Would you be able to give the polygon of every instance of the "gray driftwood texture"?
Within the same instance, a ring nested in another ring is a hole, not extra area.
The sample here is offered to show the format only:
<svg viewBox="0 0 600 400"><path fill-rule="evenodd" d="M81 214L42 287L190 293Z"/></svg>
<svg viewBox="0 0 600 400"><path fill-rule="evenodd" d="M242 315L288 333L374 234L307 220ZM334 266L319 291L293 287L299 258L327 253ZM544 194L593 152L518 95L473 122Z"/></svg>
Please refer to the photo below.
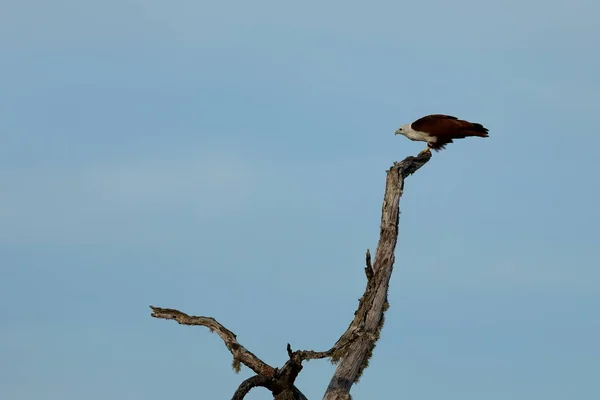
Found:
<svg viewBox="0 0 600 400"><path fill-rule="evenodd" d="M212 317L190 316L178 310L151 306L153 317L174 320L181 324L188 325L204 326L217 333L233 356L233 368L238 372L242 363L257 374L243 381L233 395L232 400L242 400L251 389L259 386L268 389L276 400L308 400L294 384L303 367L302 362L306 360L328 358L338 365L322 400L351 400L350 391L353 384L357 382L368 365L384 322L384 314L388 307L387 294L394 263L394 254L398 236L399 210L399 202L403 192L405 178L415 172L430 160L432 154L428 151L424 151L415 157L408 157L400 162L395 162L387 172L386 184L381 216L380 236L375 256L375 261L371 263L371 254L367 249L365 273L367 278L366 288L350 325L330 350L318 352L310 350L293 351L289 343L287 346L288 360L281 368L275 368L267 364L239 343L235 334L227 329Z"/></svg>

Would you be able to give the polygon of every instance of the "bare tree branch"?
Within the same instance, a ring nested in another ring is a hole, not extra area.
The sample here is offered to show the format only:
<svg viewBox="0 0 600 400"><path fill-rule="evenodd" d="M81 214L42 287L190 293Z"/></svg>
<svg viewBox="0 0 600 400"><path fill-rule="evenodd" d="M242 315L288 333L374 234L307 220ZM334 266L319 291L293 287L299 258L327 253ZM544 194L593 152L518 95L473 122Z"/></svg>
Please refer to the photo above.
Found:
<svg viewBox="0 0 600 400"><path fill-rule="evenodd" d="M405 178L415 172L430 160L432 154L428 151L423 151L416 157L408 157L401 162L395 162L387 172L385 193L383 202L379 242L376 251L375 261L372 265L370 250L367 250L365 258L367 283L352 322L331 349L319 352L311 350L293 351L289 343L287 346L288 360L281 369L271 367L241 345L235 335L212 317L190 316L178 310L151 306L153 317L174 320L181 324L188 325L205 326L219 335L233 356L234 369L239 370L240 362L254 371L257 375L245 380L238 388L231 400L242 400L251 389L258 386L264 387L271 391L275 400L308 400L295 386L294 382L303 367L302 362L307 360L329 358L338 365L325 394L323 400L351 400L350 391L353 384L358 381L362 373L367 366L384 322L384 314L388 307L387 294L394 261L394 253L398 235L399 209L399 201L403 191Z"/></svg>
<svg viewBox="0 0 600 400"><path fill-rule="evenodd" d="M348 350L333 355L332 360L339 363L323 398L325 400L346 400L350 398L350 390L353 384L359 380L362 373L367 366L384 322L384 314L388 307L387 294L391 275L395 258L394 254L398 236L399 212L399 200L402 195L404 186L404 179L415 172L430 160L431 156L431 151L423 151L416 157L408 157L401 162L396 162L387 172L386 185L382 209L380 237L376 252L375 263L372 268L373 276L366 271L368 280L365 293L361 299L353 321L338 342L345 340L356 332L365 332L346 349ZM370 254L366 253L367 270L370 265Z"/></svg>
<svg viewBox="0 0 600 400"><path fill-rule="evenodd" d="M276 400L307 400L300 390L294 386L294 382L302 367L301 363L303 359L294 355L288 343L288 354L291 354L290 359L281 369L274 368L265 363L239 343L235 334L226 328L215 319L211 317L195 316L190 316L178 310L149 306L153 311L151 315L156 318L174 320L183 325L204 326L217 333L221 338L234 357L234 365L239 361L254 371L258 375L244 381L236 391L232 400L241 399L254 387L263 386L272 392Z"/></svg>
<svg viewBox="0 0 600 400"><path fill-rule="evenodd" d="M371 250L367 249L366 254L366 262L365 273L368 281L369 281L373 278L374 274L374 271L371 262L371 256L370 251Z"/></svg>
<svg viewBox="0 0 600 400"><path fill-rule="evenodd" d="M290 359L294 359L300 362L306 360L320 359L332 357L337 353L345 351L347 347L351 345L357 338L363 334L363 332L357 331L353 331L352 333L346 336L342 339L338 340L334 346L328 350L319 352L311 350L303 350L299 351L291 352L290 344L288 344L288 354L290 357Z"/></svg>
<svg viewBox="0 0 600 400"><path fill-rule="evenodd" d="M254 376L249 378L242 382L234 394L231 400L242 400L250 390L256 387L260 386L264 387L268 387L271 381L271 379L267 377L259 375Z"/></svg>
<svg viewBox="0 0 600 400"><path fill-rule="evenodd" d="M217 333L221 338L233 356L235 361L239 361L258 374L267 377L275 377L276 369L268 365L247 349L238 342L235 334L227 329L212 317L194 316L190 316L178 310L150 306L153 311L151 315L156 318L174 320L183 325L204 326Z"/></svg>

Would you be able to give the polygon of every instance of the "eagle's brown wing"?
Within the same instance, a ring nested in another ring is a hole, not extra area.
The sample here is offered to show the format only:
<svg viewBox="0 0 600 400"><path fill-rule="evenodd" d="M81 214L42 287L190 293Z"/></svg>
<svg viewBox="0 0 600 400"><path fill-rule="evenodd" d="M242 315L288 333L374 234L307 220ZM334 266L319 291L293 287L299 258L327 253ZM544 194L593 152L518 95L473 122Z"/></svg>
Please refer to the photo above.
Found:
<svg viewBox="0 0 600 400"><path fill-rule="evenodd" d="M453 143L453 139L458 139L475 136L482 137L488 137L488 130L480 124L458 119L457 117L441 114L433 114L421 118L417 120L412 124L412 128L418 131L426 132L436 137L436 141L428 144L430 147L438 151L444 148L448 143Z"/></svg>

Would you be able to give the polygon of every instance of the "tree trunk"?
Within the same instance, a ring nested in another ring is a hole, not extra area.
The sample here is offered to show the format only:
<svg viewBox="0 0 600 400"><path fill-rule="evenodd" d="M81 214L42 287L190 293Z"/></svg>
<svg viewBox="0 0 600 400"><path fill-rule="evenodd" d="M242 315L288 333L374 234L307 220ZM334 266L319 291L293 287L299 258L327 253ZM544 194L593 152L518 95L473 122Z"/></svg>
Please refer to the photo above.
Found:
<svg viewBox="0 0 600 400"><path fill-rule="evenodd" d="M232 400L242 400L249 391L255 387L260 386L270 390L275 400L308 400L293 383L303 367L302 362L306 360L328 358L338 365L324 396L323 400L351 400L350 392L352 385L358 381L369 362L384 322L384 314L388 307L387 295L395 258L394 254L398 236L399 210L399 201L403 191L405 178L418 170L432 157L428 150L422 152L416 157L408 157L401 162L396 162L387 172L386 184L382 208L380 236L373 265L369 250L367 250L365 271L367 279L365 292L360 300L358 308L350 325L330 350L319 352L310 350L302 351L293 351L289 343L287 346L288 360L282 368L275 368L267 364L237 341L237 336L212 317L190 316L178 310L151 306L153 317L174 320L181 324L207 327L218 334L233 356L233 368L238 372L241 364L253 370L256 375L243 381L233 395Z"/></svg>

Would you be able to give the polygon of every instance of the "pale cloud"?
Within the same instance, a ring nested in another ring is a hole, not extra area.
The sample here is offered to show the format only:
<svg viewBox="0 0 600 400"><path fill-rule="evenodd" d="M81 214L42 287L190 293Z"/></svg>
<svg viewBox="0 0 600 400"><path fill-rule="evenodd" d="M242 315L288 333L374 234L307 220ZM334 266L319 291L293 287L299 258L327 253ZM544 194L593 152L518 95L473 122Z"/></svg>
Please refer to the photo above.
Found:
<svg viewBox="0 0 600 400"><path fill-rule="evenodd" d="M594 292L600 283L600 272L591 257L577 257L576 250L565 248L555 252L550 252L545 248L532 245L531 249L513 249L508 255L504 251L488 250L486 254L470 254L467 249L463 254L454 254L450 256L428 258L418 270L409 271L411 285L423 291L423 287L438 290L450 290L462 292L504 292L509 289L518 292L526 292L534 290L558 292L564 291L571 292ZM590 249L579 250L589 254Z"/></svg>
<svg viewBox="0 0 600 400"><path fill-rule="evenodd" d="M184 43L189 46L204 45L213 46L217 37L220 48L225 42L238 43L240 32L262 32L267 34L273 31L303 34L303 38L320 33L334 34L342 38L364 38L364 34L385 35L392 41L415 39L425 39L435 46L439 46L439 31L444 32L452 47L477 45L486 47L498 45L530 47L522 37L546 40L550 36L556 40L571 40L596 33L595 16L598 10L597 2L590 0L551 3L534 0L526 2L514 0L495 4L469 0L448 3L437 0L403 4L385 1L371 3L342 1L289 3L266 0L258 2L215 2L210 4L188 0L168 2L154 0L102 1L84 2L76 0L59 0L51 2L38 0L21 0L7 3L0 8L0 34L5 38L0 45L18 49L29 42L60 47L70 43L87 43L94 41L152 40L156 43L168 42L170 48ZM428 15L428 23L435 29L421 30L421 19L406 17L406 15ZM416 40L421 48L427 45L421 40Z"/></svg>
<svg viewBox="0 0 600 400"><path fill-rule="evenodd" d="M196 221L206 220L225 212L230 214L243 205L253 189L252 165L230 154L206 152L180 158L144 159L94 163L76 166L4 171L0 177L2 195L0 197L0 241L9 243L38 241L67 242L86 242L102 236L109 238L128 236L134 231L146 230L148 223L183 215Z"/></svg>
<svg viewBox="0 0 600 400"><path fill-rule="evenodd" d="M250 180L248 166L220 155L204 157L196 160L180 159L155 162L142 161L118 163L106 166L94 166L83 171L78 177L84 191L91 195L101 197L108 203L126 208L145 209L167 206L185 206L197 213L202 214L210 209L225 207L234 207L242 195L247 192Z"/></svg>

